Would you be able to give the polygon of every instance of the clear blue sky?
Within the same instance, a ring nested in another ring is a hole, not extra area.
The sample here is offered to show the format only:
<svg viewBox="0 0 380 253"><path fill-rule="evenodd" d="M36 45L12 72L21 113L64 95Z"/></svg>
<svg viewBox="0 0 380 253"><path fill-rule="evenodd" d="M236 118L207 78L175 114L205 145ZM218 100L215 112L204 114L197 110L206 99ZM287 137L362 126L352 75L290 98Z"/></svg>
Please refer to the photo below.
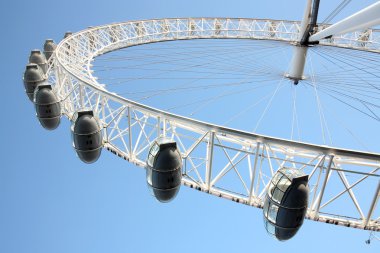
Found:
<svg viewBox="0 0 380 253"><path fill-rule="evenodd" d="M267 236L262 223L262 211L214 197L183 187L175 201L164 205L157 202L150 196L146 187L144 171L104 151L97 163L89 165L80 162L72 148L68 120L64 118L58 130L49 132L41 128L35 116L34 108L25 95L22 83L22 75L31 49L40 48L47 37L59 41L67 30L78 31L87 27L120 21L166 17L210 16L233 17L253 17L298 20L302 16L305 0L259 1L238 0L232 1L173 1L165 0L113 1L37 1L0 1L2 63L0 68L2 88L1 97L2 104L0 186L0 253L27 253L142 252L293 252L298 251L319 252L330 252L336 250L343 252L380 252L380 242L375 242L369 246L363 243L368 237L368 232L307 221L295 238L285 243L280 243ZM342 17L374 2L354 0L340 16ZM340 1L322 0L321 16L325 17Z"/></svg>

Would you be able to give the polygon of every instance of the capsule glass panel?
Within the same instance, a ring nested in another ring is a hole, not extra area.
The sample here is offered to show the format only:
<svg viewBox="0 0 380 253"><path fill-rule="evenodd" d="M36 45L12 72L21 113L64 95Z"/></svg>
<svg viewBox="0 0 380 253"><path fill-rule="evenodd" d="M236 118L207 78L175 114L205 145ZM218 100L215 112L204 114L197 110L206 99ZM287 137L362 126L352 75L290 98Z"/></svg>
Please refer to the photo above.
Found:
<svg viewBox="0 0 380 253"><path fill-rule="evenodd" d="M302 224L306 213L308 201L308 176L296 169L290 168L281 168L274 176L269 184L267 193L265 198L263 212L265 228L270 235L281 241L289 239L295 235Z"/></svg>

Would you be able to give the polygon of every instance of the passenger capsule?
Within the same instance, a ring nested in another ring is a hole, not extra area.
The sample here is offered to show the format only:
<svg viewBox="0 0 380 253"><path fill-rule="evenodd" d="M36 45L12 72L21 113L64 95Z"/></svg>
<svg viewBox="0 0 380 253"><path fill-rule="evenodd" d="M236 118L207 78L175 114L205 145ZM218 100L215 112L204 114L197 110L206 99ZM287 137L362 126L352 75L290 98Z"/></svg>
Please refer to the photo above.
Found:
<svg viewBox="0 0 380 253"><path fill-rule="evenodd" d="M92 163L96 161L100 156L102 148L102 136L101 127L98 119L94 116L93 111L79 111L74 116L74 122L71 128L73 140L73 145L76 151L78 156L83 162L88 163Z"/></svg>
<svg viewBox="0 0 380 253"><path fill-rule="evenodd" d="M293 237L297 232L303 223L308 204L308 195L309 191L308 182L308 175L306 175L299 170L291 168L282 168L274 175L268 187L268 191L266 195L263 210L265 227L268 233L281 241L287 240Z"/></svg>
<svg viewBox="0 0 380 253"><path fill-rule="evenodd" d="M48 67L47 61L45 56L40 50L36 49L37 50L32 50L29 59L29 63L34 63L38 65L42 70L44 74L46 74Z"/></svg>
<svg viewBox="0 0 380 253"><path fill-rule="evenodd" d="M52 39L47 39L44 44L44 54L47 60L49 60L51 57L57 46Z"/></svg>
<svg viewBox="0 0 380 253"><path fill-rule="evenodd" d="M33 63L26 65L26 71L25 69L23 80L26 94L27 94L29 98L33 103L34 92L37 85L43 84L46 80L43 73L41 69L37 64Z"/></svg>
<svg viewBox="0 0 380 253"><path fill-rule="evenodd" d="M61 113L61 108L60 103L57 98L52 89L51 85L38 85L35 90L34 96L34 100L37 117L40 123L45 129L52 130L56 129L60 123Z"/></svg>
<svg viewBox="0 0 380 253"><path fill-rule="evenodd" d="M72 36L73 33L69 31L64 34L64 39L68 38L68 37ZM67 44L67 50L66 54L69 55L69 51L71 50L71 45L69 44Z"/></svg>
<svg viewBox="0 0 380 253"><path fill-rule="evenodd" d="M64 35L64 39L72 35L73 33L71 31L67 31Z"/></svg>
<svg viewBox="0 0 380 253"><path fill-rule="evenodd" d="M175 141L164 138L158 138L150 148L147 163L146 177L148 186L152 193L159 202L168 202L175 198L180 188L182 176L182 158Z"/></svg>

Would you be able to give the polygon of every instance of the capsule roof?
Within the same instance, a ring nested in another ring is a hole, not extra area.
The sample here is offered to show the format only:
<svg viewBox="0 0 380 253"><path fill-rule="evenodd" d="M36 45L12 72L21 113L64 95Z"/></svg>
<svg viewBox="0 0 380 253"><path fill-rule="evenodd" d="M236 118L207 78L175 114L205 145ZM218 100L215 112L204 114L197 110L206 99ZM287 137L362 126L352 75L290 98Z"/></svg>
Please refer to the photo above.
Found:
<svg viewBox="0 0 380 253"><path fill-rule="evenodd" d="M52 104L57 102L57 100L55 96L52 92L52 88L51 85L47 84L43 84L37 86L34 92L34 102L37 104L41 105Z"/></svg>
<svg viewBox="0 0 380 253"><path fill-rule="evenodd" d="M40 82L45 80L44 75L41 68L36 64L34 63L30 63L26 65L26 70L24 73L24 81L27 82Z"/></svg>
<svg viewBox="0 0 380 253"><path fill-rule="evenodd" d="M64 38L66 38L72 35L73 33L71 31L67 31L64 36Z"/></svg>
<svg viewBox="0 0 380 253"><path fill-rule="evenodd" d="M48 63L47 62L45 55L39 50L37 49L33 50L32 49L29 59L29 63L44 64Z"/></svg>
<svg viewBox="0 0 380 253"><path fill-rule="evenodd" d="M176 142L172 139L167 137L160 137L155 140L155 141L159 146L165 148L169 146L172 147L176 148L177 146Z"/></svg>
<svg viewBox="0 0 380 253"><path fill-rule="evenodd" d="M92 111L79 111L81 112L77 112L75 118L75 122L73 128L74 133L79 134L91 134L97 132L99 132L101 128L99 124Z"/></svg>
<svg viewBox="0 0 380 253"><path fill-rule="evenodd" d="M44 51L47 52L52 52L56 49L56 45L53 39L47 39L45 42L44 47Z"/></svg>
<svg viewBox="0 0 380 253"><path fill-rule="evenodd" d="M308 179L308 175L306 175L301 171L296 169L290 168L282 168L274 175L268 188L268 193L271 200L275 202L288 208L297 208L305 206L305 199L307 204L307 199L301 198L289 198L286 193L294 187L298 186L299 184L303 184L307 185Z"/></svg>
<svg viewBox="0 0 380 253"><path fill-rule="evenodd" d="M176 149L177 151L177 145L175 141L169 138L163 137L159 137L154 141L149 150L148 158L147 162L148 166L153 167L156 159L159 155L159 153L165 152L165 150L169 148ZM178 150L177 152L179 154Z"/></svg>

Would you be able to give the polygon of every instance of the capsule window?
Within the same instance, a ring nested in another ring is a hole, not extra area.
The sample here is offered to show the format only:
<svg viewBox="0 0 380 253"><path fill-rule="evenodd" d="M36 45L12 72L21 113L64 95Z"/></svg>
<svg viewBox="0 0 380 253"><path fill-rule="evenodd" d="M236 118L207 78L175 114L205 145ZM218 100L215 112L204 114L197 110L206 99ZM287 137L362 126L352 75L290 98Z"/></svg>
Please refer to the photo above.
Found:
<svg viewBox="0 0 380 253"><path fill-rule="evenodd" d="M158 153L159 149L159 145L157 143L153 143L155 144L151 147L150 152L150 154L154 156Z"/></svg>
<svg viewBox="0 0 380 253"><path fill-rule="evenodd" d="M276 227L272 224L266 220L265 221L265 227L268 233L272 235L275 235L275 231Z"/></svg>
<svg viewBox="0 0 380 253"><path fill-rule="evenodd" d="M265 201L263 209L264 213L264 215L266 218L268 214L269 202L270 201Z"/></svg>
<svg viewBox="0 0 380 253"><path fill-rule="evenodd" d="M279 203L281 203L282 199L284 195L284 191L283 193L280 189L276 188L273 195L273 200Z"/></svg>
<svg viewBox="0 0 380 253"><path fill-rule="evenodd" d="M149 153L148 160L148 165L151 167L153 167L154 160L154 156L150 154Z"/></svg>
<svg viewBox="0 0 380 253"><path fill-rule="evenodd" d="M153 167L155 157L157 154L159 150L159 146L157 142L155 142L152 146L149 151L148 160L147 162L149 166Z"/></svg>
<svg viewBox="0 0 380 253"><path fill-rule="evenodd" d="M154 184L152 182L152 170L148 168L147 171L146 177L147 179L147 183L150 185ZM151 188L150 186L149 188Z"/></svg>
<svg viewBox="0 0 380 253"><path fill-rule="evenodd" d="M286 177L282 177L282 178L277 185L277 186L281 191L286 192L287 189L291 184L290 180Z"/></svg>
<svg viewBox="0 0 380 253"><path fill-rule="evenodd" d="M282 177L284 175L282 173L279 173L275 174L275 175L272 180L272 182L275 186Z"/></svg>
<svg viewBox="0 0 380 253"><path fill-rule="evenodd" d="M270 183L268 189L268 193L270 197L272 197L275 186L273 183Z"/></svg>
<svg viewBox="0 0 380 253"><path fill-rule="evenodd" d="M269 207L268 214L268 220L274 223L276 223L276 221L278 210L278 206L272 203L271 202Z"/></svg>

